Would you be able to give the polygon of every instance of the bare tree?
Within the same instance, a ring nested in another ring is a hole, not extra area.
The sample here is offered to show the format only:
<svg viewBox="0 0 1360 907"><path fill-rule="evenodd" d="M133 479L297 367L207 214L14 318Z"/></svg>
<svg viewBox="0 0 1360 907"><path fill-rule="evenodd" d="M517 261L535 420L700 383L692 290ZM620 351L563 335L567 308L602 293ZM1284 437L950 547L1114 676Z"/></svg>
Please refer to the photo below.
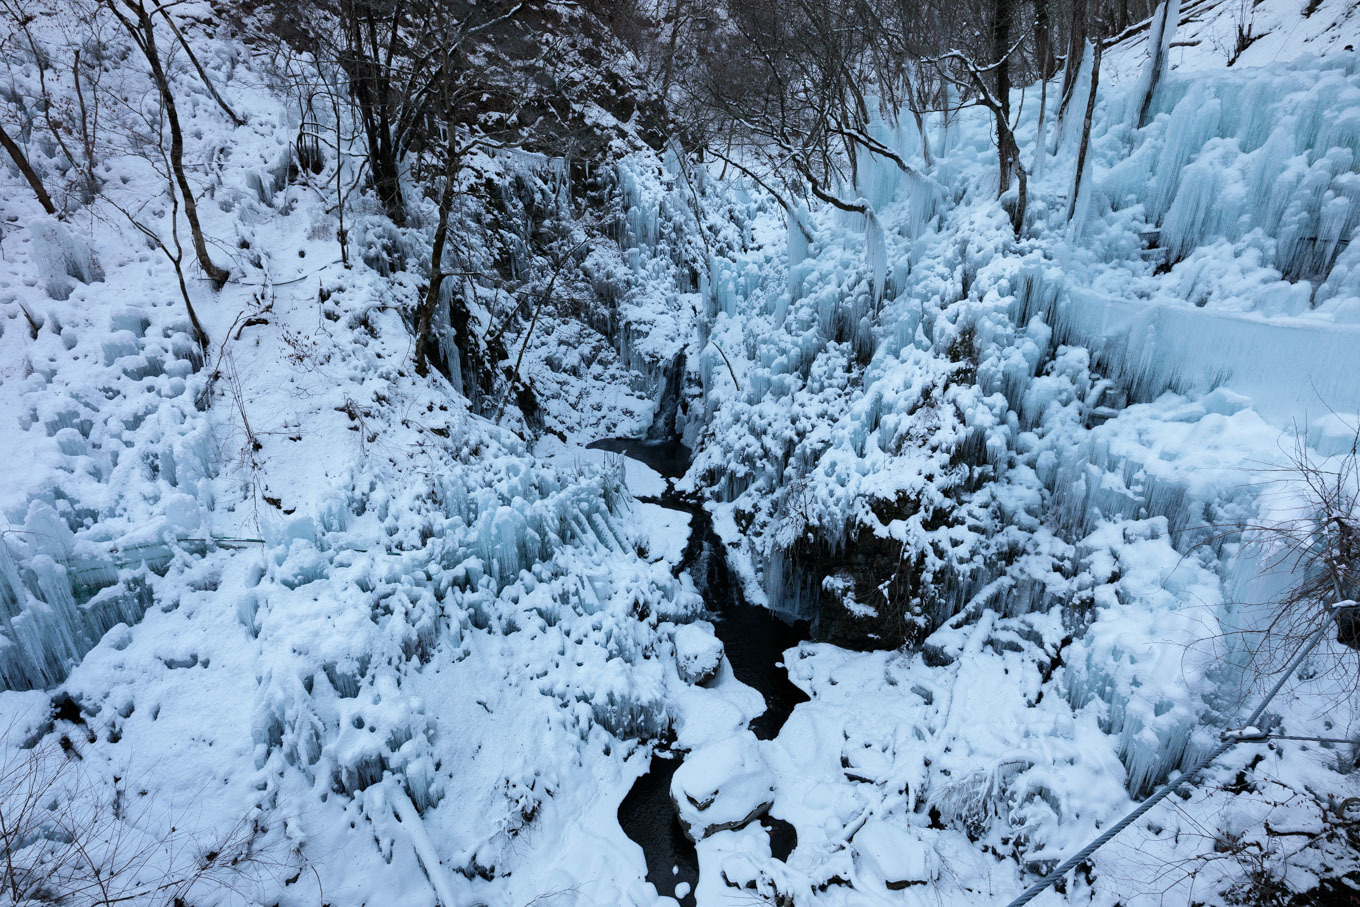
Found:
<svg viewBox="0 0 1360 907"><path fill-rule="evenodd" d="M410 90L403 90L400 68L404 62L395 55L401 44L408 11L403 3L388 4L377 0L340 0L339 15L343 38L343 50L337 57L348 78L351 95L360 114L368 145L368 159L374 187L388 217L396 224L405 224L406 208L401 189L400 172L401 149L406 131L410 129L415 117ZM418 77L415 62L409 64L408 81L414 90Z"/></svg>
<svg viewBox="0 0 1360 907"><path fill-rule="evenodd" d="M688 80L688 95L710 119L705 137L709 151L731 162L733 146L763 165L764 180L783 182L787 196L808 195L844 211L865 214L871 209L857 191L860 159L868 155L883 158L905 172L920 175L899 154L871 134L871 91L895 86L886 75L902 79L906 71L884 65L885 56L864 36L887 21L877 11L855 2L814 3L809 0L780 0L729 8L731 31L727 52Z"/></svg>
<svg viewBox="0 0 1360 907"><path fill-rule="evenodd" d="M1297 440L1286 465L1277 472L1298 499L1298 505L1283 518L1253 529L1272 547L1267 568L1291 577L1292 582L1283 596L1270 631L1295 635L1300 627L1315 622L1318 610L1334 603L1360 600L1360 431L1347 452L1328 461L1320 461L1308 451L1305 440ZM1360 617L1352 611L1338 618L1338 639L1360 650Z"/></svg>
<svg viewBox="0 0 1360 907"><path fill-rule="evenodd" d="M205 355L211 341L197 315L187 283L184 265L184 251L179 232L179 197L171 184L168 194L171 202L170 223L170 239L168 243L154 228L141 219L137 213L108 198L108 203L124 217L130 225L145 237L151 245L160 250L173 267L186 312L190 320L193 339Z"/></svg>
<svg viewBox="0 0 1360 907"><path fill-rule="evenodd" d="M106 794L81 756L78 743L70 737L24 745L11 730L0 738L0 886L8 904L75 903L106 907L126 903L183 904L195 888L207 894L238 890L245 884L270 878L281 865L257 847L262 828L258 818L249 816L210 836L172 820L168 834L158 840L137 829L153 802L138 799L138 816L130 816L124 784L115 779L111 796Z"/></svg>
<svg viewBox="0 0 1360 907"><path fill-rule="evenodd" d="M57 210L39 176L23 151L0 123L0 144L10 156L32 190L46 213L51 214L56 214Z"/></svg>
<svg viewBox="0 0 1360 907"><path fill-rule="evenodd" d="M419 134L427 128L452 74L449 69L466 72L459 62L467 40L511 20L525 4L508 0L431 0L422 3L405 0L338 0L336 15L339 33L334 57L348 77L350 93L363 125L373 186L390 220L404 225L408 211L401 184L401 163L411 149L421 141ZM325 24L315 31L327 43Z"/></svg>
<svg viewBox="0 0 1360 907"><path fill-rule="evenodd" d="M451 274L445 263L454 205L458 195L462 164L468 155L479 148L506 146L493 134L515 119L514 111L479 117L476 102L490 90L481 66L473 65L465 53L467 42L475 35L511 25L525 4L518 2L476 4L441 0L423 5L419 22L424 46L409 62L411 72L392 104L375 103L375 93L385 85L390 92L398 66L371 57L375 37L373 4L364 0L343 0L342 18L346 17L347 63L353 92L369 142L369 160L378 192L391 219L399 223L407 217L394 156L413 150L437 161L435 176L440 182L436 222L429 259L427 283L415 317L415 367L418 374L427 375L434 339L435 318L444 282ZM402 8L398 3L388 34L389 49L403 30L397 20ZM411 78L419 67L425 70L420 78ZM398 59L390 49L385 61Z"/></svg>
<svg viewBox="0 0 1360 907"><path fill-rule="evenodd" d="M189 43L170 15L169 11L164 4L158 4L155 9L161 16L169 28L205 86L219 107L236 126L244 125L244 121L221 96L212 80L197 57Z"/></svg>
<svg viewBox="0 0 1360 907"><path fill-rule="evenodd" d="M62 169L76 176L75 182L83 204L92 200L101 184L95 172L95 134L98 128L98 102L87 106L85 84L90 68L81 66L81 42L99 43L97 24L85 24L80 35L70 33L77 27L48 9L11 0L0 0L0 18L8 27L6 37L0 41L0 56L11 69L10 97L18 134L22 137L32 129L45 127L46 135L66 159L67 167ZM0 141L49 214L65 213L65 205L57 205L44 183L38 165L28 158L17 140L0 123ZM74 109L69 100L53 85L68 67L77 104ZM37 86L24 88L22 80L14 77L14 66L27 64L37 76ZM64 36L64 40L41 41L32 27L40 18L50 31ZM78 140L82 154L72 149L72 141ZM56 188L64 188L59 177Z"/></svg>
<svg viewBox="0 0 1360 907"><path fill-rule="evenodd" d="M154 13L158 8L148 9L142 0L101 0L102 5L114 15L141 52L163 105L170 141L168 160L190 230L192 242L198 262L206 274L219 289L230 277L229 271L216 264L209 254L198 214L194 191L187 177L184 162L184 139L174 92L169 80L157 41Z"/></svg>
<svg viewBox="0 0 1360 907"><path fill-rule="evenodd" d="M415 366L417 374L427 375L431 349L435 342L433 327L444 281L452 274L445 266L445 256L450 230L450 218L458 192L461 165L464 158L478 143L480 139L467 136L460 137L457 121L446 124L447 135L444 145L444 164L438 204L438 218L430 252L428 282L416 315Z"/></svg>
<svg viewBox="0 0 1360 907"><path fill-rule="evenodd" d="M977 102L993 113L1000 164L999 196L1009 190L1009 177L1013 172L1017 178L1017 201L1011 213L1012 229L1017 236L1021 233L1027 208L1028 176L1011 123L1009 106L998 97L994 90L1004 83L1009 91L1009 84L998 79L998 84L994 87L987 75L996 65L984 66L974 61L961 51L952 51L933 61L944 77L966 91L971 91ZM1003 53L1007 57L1017 49L1014 45Z"/></svg>

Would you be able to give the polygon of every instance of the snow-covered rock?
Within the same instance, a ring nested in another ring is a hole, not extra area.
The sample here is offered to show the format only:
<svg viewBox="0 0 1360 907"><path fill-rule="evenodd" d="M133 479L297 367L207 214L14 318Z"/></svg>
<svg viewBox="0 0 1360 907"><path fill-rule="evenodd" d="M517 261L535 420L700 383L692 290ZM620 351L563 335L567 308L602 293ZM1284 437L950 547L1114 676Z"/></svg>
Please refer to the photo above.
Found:
<svg viewBox="0 0 1360 907"><path fill-rule="evenodd" d="M924 838L919 829L903 827L881 819L871 819L864 824L852 839L857 865L863 873L882 881L890 890L898 890L914 885L928 884L939 875L939 862L932 845Z"/></svg>
<svg viewBox="0 0 1360 907"><path fill-rule="evenodd" d="M766 812L774 802L775 776L764 760L755 735L747 731L691 753L672 778L671 795L686 833L692 840L699 841L718 831L740 828Z"/></svg>
<svg viewBox="0 0 1360 907"><path fill-rule="evenodd" d="M724 652L722 642L713 634L711 625L703 622L678 626L674 636L678 671L683 680L692 684L702 684L712 679L717 673L721 664Z"/></svg>

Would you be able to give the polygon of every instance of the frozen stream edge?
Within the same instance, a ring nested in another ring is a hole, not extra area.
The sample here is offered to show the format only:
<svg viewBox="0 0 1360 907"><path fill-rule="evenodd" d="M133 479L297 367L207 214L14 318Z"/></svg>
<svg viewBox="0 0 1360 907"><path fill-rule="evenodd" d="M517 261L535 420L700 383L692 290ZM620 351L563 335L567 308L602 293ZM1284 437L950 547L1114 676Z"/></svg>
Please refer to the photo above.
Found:
<svg viewBox="0 0 1360 907"><path fill-rule="evenodd" d="M645 505L688 516L687 541L675 564L676 573L687 572L704 600L714 630L724 647L724 658L718 676L703 685L712 688L733 684L751 687L763 697L766 709L746 723L758 740L772 740L796 705L809 698L789 680L782 661L784 651L807 638L807 625L789 625L763 607L746 604L722 554L722 544L712 529L710 516L700 503L674 492L671 481L685 474L691 454L678 439L660 442L617 438L595 442L591 447L623 454L625 474L630 489ZM642 847L648 864L647 878L663 896L675 894L679 904L693 907L701 876L701 852L712 853L712 835L698 849L685 835L670 796L671 780L685 758L668 745L657 748L648 771L640 776L619 807L619 822L629 837ZM765 815L758 820L767 833L769 851L776 859L785 860L795 845L794 827L777 818ZM716 866L711 866L704 887L711 891L723 885ZM658 474L665 484L654 481Z"/></svg>

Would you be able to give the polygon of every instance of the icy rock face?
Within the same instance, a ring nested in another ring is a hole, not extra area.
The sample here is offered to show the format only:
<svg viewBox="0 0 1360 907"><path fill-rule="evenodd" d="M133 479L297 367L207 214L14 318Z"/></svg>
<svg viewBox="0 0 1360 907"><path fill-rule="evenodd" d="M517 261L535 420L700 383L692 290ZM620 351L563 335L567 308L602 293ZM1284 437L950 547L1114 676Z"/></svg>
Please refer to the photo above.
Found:
<svg viewBox="0 0 1360 907"><path fill-rule="evenodd" d="M429 664L456 665L471 655L472 638L485 634L519 640L543 658L532 679L541 695L571 705L571 723L584 735L595 725L620 738L655 739L669 728L665 679L657 655L656 612L676 613L675 600L688 600L664 562L625 569L633 545L612 511L624 505L620 472L608 466L570 479L507 453L472 464L448 463L435 494L442 507L414 518L411 509L383 506L380 487L356 494L348 506L355 515L386 512L393 533L386 551L355 552L363 518L347 531L327 533L317 546L303 539L282 540L266 578L294 595L271 592L269 611L256 617L269 647L296 654L265 683L264 707L256 720L257 742L295 768L348 794L360 792L391 773L404 778L409 796L419 811L435 805L456 781L445 772L430 774L445 729L417 699L384 691L419 688L411 675ZM323 614L307 613L305 603L321 593L350 604ZM434 532L421 544L416 532Z"/></svg>
<svg viewBox="0 0 1360 907"><path fill-rule="evenodd" d="M597 298L603 303L592 315L595 327L614 341L623 366L644 377L647 399L661 402L652 418L653 437L668 438L677 428L675 417L685 379L685 351L690 342L707 258L691 206L685 196L691 190L707 195L712 191L702 170L682 171L683 165L671 154L661 167L651 154L628 155L597 177L617 220L612 231L618 249L594 248L582 265Z"/></svg>
<svg viewBox="0 0 1360 907"><path fill-rule="evenodd" d="M1234 73L1167 77L1155 94L1148 128L1129 134L1116 124L1137 88L1102 104L1091 214L1079 223L1080 242L1069 251L1028 242L1011 251L993 216L965 195L929 226L898 207L928 194L911 181L875 189L883 205L870 262L859 259L853 217L802 218L818 240L812 253L786 212L777 212L784 243L770 241L735 258L715 257L710 282L711 337L737 363L738 388L712 348L700 358L704 416L714 439L699 453L691 480L731 503L731 513L773 608L817 620L827 638L862 646L916 642L985 592L1012 614L1051 604L1078 572L1076 544L1114 509L1126 515L1164 515L1180 534L1205 502L1176 479L1141 483L1148 497L1129 487L1147 456L1095 463L1101 474L1086 474L1084 434L1131 402L1152 402L1169 389L1198 396L1228 381L1250 392L1264 414L1294 413L1303 386L1342 406L1353 383L1345 350L1356 342L1349 325L1325 329L1326 320L1351 321L1348 238L1360 213L1352 130L1359 89L1353 63L1340 59L1300 62L1269 79ZM1318 328L1279 328L1212 313L1315 317ZM1034 235L1041 235L1053 214L1043 196L1052 179L1036 184ZM1063 522L1053 527L1044 516L1057 499Z"/></svg>
<svg viewBox="0 0 1360 907"><path fill-rule="evenodd" d="M691 684L703 684L716 676L723 659L723 644L712 632L711 626L703 622L678 626L674 636L677 664L682 679Z"/></svg>
<svg viewBox="0 0 1360 907"><path fill-rule="evenodd" d="M639 151L593 163L583 175L575 172L582 162L572 160L570 181L564 170L568 162L527 154L489 215L504 227L492 232L499 247L484 265L500 268L546 297L540 328L528 338L523 365L534 377L534 405L547 429L582 440L643 435L665 441L684 430L693 380L688 358L697 340L695 328L707 281L707 226L696 220L694 198L700 198L704 209L721 210L722 197L702 169L687 168L673 155ZM582 226L571 218L584 203L601 221L585 228L587 239L567 267L559 269L551 254L535 256L535 247L556 230L579 240ZM509 297L495 301L490 310L519 304ZM447 337L462 336L462 326L449 322ZM536 275L557 273L551 288ZM598 393L602 386L612 387L607 404ZM495 362L505 354L487 350Z"/></svg>
<svg viewBox="0 0 1360 907"><path fill-rule="evenodd" d="M45 687L60 681L71 667L114 625L135 623L151 602L151 592L141 571L153 566L163 569L170 559L170 545L150 545L121 559L103 555L92 544L84 557L77 556L74 536L52 508L41 502L32 503L24 529L13 542L0 542L0 613L6 645L0 652L0 677L8 689L22 690Z"/></svg>
<svg viewBox="0 0 1360 907"><path fill-rule="evenodd" d="M718 831L740 828L766 812L774 802L775 777L762 756L759 743L753 734L748 731L691 752L672 778L671 796L688 837L697 842Z"/></svg>

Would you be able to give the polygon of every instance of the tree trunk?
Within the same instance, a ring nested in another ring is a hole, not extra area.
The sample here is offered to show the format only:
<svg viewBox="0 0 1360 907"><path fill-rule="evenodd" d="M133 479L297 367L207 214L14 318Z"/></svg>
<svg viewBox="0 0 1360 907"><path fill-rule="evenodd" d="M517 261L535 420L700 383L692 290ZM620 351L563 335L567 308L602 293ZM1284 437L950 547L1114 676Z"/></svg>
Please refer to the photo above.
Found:
<svg viewBox="0 0 1360 907"><path fill-rule="evenodd" d="M1035 0L1035 28L1037 35L1037 53L1040 79L1045 82L1053 77L1054 65L1051 35L1051 16L1049 6L1049 0Z"/></svg>
<svg viewBox="0 0 1360 907"><path fill-rule="evenodd" d="M174 178L182 196L186 220L189 224L196 257L201 267L217 288L225 284L230 273L213 262L208 252L198 215L194 193L185 173L183 162L184 141L174 95L161 61L155 38L154 22L140 0L122 0L123 5L137 18L135 24L120 14L119 19L132 33L147 62L165 109L167 123L171 136L169 158Z"/></svg>
<svg viewBox="0 0 1360 907"><path fill-rule="evenodd" d="M1035 151L1032 166L1036 178L1041 178L1045 161L1045 129L1047 125L1047 93L1048 83L1053 74L1052 44L1051 37L1051 20L1048 0L1035 0L1036 27L1038 44L1037 53L1041 91L1039 116L1036 130Z"/></svg>
<svg viewBox="0 0 1360 907"><path fill-rule="evenodd" d="M349 81L350 90L363 124L374 189L389 219L399 226L406 223L406 212L400 182L400 160L393 133L390 88L384 70L384 50L378 36L377 12L369 5L350 0L340 6L346 46L339 62ZM395 16L392 29L397 28Z"/></svg>
<svg viewBox="0 0 1360 907"><path fill-rule="evenodd" d="M443 254L447 243L448 229L451 210L456 194L456 179L459 167L459 156L455 147L454 128L450 123L450 133L444 177L445 181L440 195L438 221L431 250L429 283L417 314L415 352L415 368L418 375L423 376L428 375L429 350L433 343L433 322L445 273L443 267Z"/></svg>
<svg viewBox="0 0 1360 907"><path fill-rule="evenodd" d="M1064 120L1073 93L1075 89L1087 37L1088 0L1074 0L1071 8L1072 14L1068 37L1061 98L1058 113L1058 119L1060 123Z"/></svg>
<svg viewBox="0 0 1360 907"><path fill-rule="evenodd" d="M37 197L44 210L49 214L56 214L57 211L40 178L21 149L0 124L0 144L9 154Z"/></svg>
<svg viewBox="0 0 1360 907"><path fill-rule="evenodd" d="M1097 39L1094 43L1090 90L1088 96L1079 148L1073 189L1068 211L1068 221L1074 216L1082 183L1084 167L1088 150L1091 126L1097 94L1099 76L1103 47L1103 42Z"/></svg>
<svg viewBox="0 0 1360 907"><path fill-rule="evenodd" d="M1174 31L1177 24L1174 19L1179 14L1179 4L1175 4L1174 10L1171 0L1162 0L1159 10L1161 20L1159 29L1154 33L1150 31L1148 39L1153 45L1149 80L1145 94L1140 105L1137 123L1137 129L1145 128L1153 99L1165 65L1166 32L1169 27Z"/></svg>
<svg viewBox="0 0 1360 907"><path fill-rule="evenodd" d="M1045 155L1045 137L1047 97L1047 80L1042 80L1041 85L1040 110L1036 131L1034 160L1032 166L1037 179L1041 177Z"/></svg>
<svg viewBox="0 0 1360 907"><path fill-rule="evenodd" d="M370 155L370 161L373 171L374 187L389 219L399 226L405 224L406 218L404 199L400 183L400 166L395 152L390 143L380 141L377 147Z"/></svg>
<svg viewBox="0 0 1360 907"><path fill-rule="evenodd" d="M1010 36L1013 12L1010 0L995 0L992 34L992 54L995 65L997 107L994 111L997 122L998 151L999 155L999 195L1009 190L1013 157L1007 142L1002 139L1002 130L1009 132L1010 93L1011 87L1009 53Z"/></svg>
<svg viewBox="0 0 1360 907"><path fill-rule="evenodd" d="M926 126L922 112L923 103L918 97L910 77L906 77L905 82L905 95L920 137L923 162L927 168L934 166Z"/></svg>
<svg viewBox="0 0 1360 907"><path fill-rule="evenodd" d="M165 8L161 5L158 9L171 31L177 39L200 78L218 105L228 116L236 126L244 125L244 120L240 118L221 96L187 41L174 22Z"/></svg>
<svg viewBox="0 0 1360 907"><path fill-rule="evenodd" d="M672 13L674 18L662 67L660 95L663 100L668 98L673 77L674 63L678 50L680 35L686 11L683 0L676 0Z"/></svg>

